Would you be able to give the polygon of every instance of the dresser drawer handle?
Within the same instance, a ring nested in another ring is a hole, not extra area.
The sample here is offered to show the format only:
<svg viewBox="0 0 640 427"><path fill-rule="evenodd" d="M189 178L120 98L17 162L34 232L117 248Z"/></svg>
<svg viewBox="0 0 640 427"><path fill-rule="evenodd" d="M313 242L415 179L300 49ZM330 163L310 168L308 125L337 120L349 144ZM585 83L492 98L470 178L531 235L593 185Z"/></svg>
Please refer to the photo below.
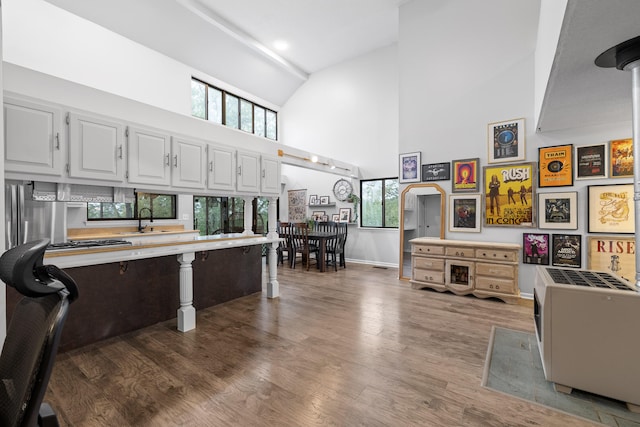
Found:
<svg viewBox="0 0 640 427"><path fill-rule="evenodd" d="M460 252L456 251L455 255L458 256L462 256L462 257L464 256L464 252Z"/></svg>

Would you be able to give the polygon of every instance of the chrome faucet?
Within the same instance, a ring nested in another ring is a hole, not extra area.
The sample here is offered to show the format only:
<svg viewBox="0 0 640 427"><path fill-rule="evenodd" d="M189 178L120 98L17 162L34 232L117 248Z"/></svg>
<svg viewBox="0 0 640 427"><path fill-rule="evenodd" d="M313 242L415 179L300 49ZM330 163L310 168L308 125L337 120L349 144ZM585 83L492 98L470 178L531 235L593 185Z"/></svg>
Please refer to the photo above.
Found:
<svg viewBox="0 0 640 427"><path fill-rule="evenodd" d="M143 231L147 226L146 224L143 228L142 223L142 212L146 210L147 212L148 210L149 214L150 222L153 223L153 216L152 212L148 207L144 207L139 210L138 215L138 222L139 220L138 228L138 232L142 233Z"/></svg>

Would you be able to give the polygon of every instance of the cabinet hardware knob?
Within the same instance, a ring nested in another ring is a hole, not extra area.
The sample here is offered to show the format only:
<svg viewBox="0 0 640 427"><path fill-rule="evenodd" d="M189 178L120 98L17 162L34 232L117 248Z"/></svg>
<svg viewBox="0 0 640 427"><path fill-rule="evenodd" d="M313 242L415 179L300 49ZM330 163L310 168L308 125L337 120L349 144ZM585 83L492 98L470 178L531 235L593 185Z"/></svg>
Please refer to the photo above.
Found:
<svg viewBox="0 0 640 427"><path fill-rule="evenodd" d="M165 160L165 165L168 166L170 165L170 156L171 155L167 154L165 156L166 162Z"/></svg>
<svg viewBox="0 0 640 427"><path fill-rule="evenodd" d="M209 164L209 171L211 171L212 173L213 169L213 161L210 161Z"/></svg>
<svg viewBox="0 0 640 427"><path fill-rule="evenodd" d="M178 156L176 155L174 155L174 167L177 167L178 165Z"/></svg>
<svg viewBox="0 0 640 427"><path fill-rule="evenodd" d="M119 147L119 158L122 159L123 157L123 147L121 144Z"/></svg>

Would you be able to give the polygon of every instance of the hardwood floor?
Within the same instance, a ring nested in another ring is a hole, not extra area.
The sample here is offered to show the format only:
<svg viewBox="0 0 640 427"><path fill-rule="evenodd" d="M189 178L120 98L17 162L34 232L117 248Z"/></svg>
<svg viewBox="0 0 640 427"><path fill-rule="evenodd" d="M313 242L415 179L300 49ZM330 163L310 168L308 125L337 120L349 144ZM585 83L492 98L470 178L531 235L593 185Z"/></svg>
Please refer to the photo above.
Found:
<svg viewBox="0 0 640 427"><path fill-rule="evenodd" d="M55 408L62 426L313 426L317 425L362 426L564 426L592 425L582 420L480 387L491 326L496 325L533 332L532 308L411 288L408 282L396 280L398 270L351 264L347 268L324 273L279 267L281 298L269 301L262 292L197 312L197 329L184 334L177 331L174 320L58 355L45 400Z"/></svg>

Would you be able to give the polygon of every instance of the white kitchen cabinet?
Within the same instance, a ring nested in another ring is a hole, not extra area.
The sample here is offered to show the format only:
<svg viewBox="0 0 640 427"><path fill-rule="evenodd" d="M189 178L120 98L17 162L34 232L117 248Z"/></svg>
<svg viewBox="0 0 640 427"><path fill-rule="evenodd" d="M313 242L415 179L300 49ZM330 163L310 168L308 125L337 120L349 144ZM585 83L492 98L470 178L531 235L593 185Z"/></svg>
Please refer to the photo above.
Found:
<svg viewBox="0 0 640 427"><path fill-rule="evenodd" d="M212 144L208 144L207 151L207 177L207 184L208 188L213 190L234 191L235 189L236 176L235 159L235 150L229 147Z"/></svg>
<svg viewBox="0 0 640 427"><path fill-rule="evenodd" d="M257 195L260 190L260 155L256 153L241 151L237 151L237 184L236 189L240 192L252 193Z"/></svg>
<svg viewBox="0 0 640 427"><path fill-rule="evenodd" d="M175 136L172 137L171 182L173 186L197 189L204 189L205 178L206 143Z"/></svg>
<svg viewBox="0 0 640 427"><path fill-rule="evenodd" d="M280 194L280 162L276 157L264 156L261 157L261 190L262 194Z"/></svg>
<svg viewBox="0 0 640 427"><path fill-rule="evenodd" d="M13 172L41 174L62 176L63 166L62 145L63 139L61 134L62 124L62 113L60 109L52 106L5 98L4 105L5 172Z"/></svg>
<svg viewBox="0 0 640 427"><path fill-rule="evenodd" d="M73 113L69 113L67 120L69 135L69 176L75 178L83 178L122 182L124 178L124 124L95 116Z"/></svg>
<svg viewBox="0 0 640 427"><path fill-rule="evenodd" d="M127 132L128 140L128 179L129 183L142 184L170 185L171 181L171 142L169 134L158 130L145 129L136 127L129 127Z"/></svg>

